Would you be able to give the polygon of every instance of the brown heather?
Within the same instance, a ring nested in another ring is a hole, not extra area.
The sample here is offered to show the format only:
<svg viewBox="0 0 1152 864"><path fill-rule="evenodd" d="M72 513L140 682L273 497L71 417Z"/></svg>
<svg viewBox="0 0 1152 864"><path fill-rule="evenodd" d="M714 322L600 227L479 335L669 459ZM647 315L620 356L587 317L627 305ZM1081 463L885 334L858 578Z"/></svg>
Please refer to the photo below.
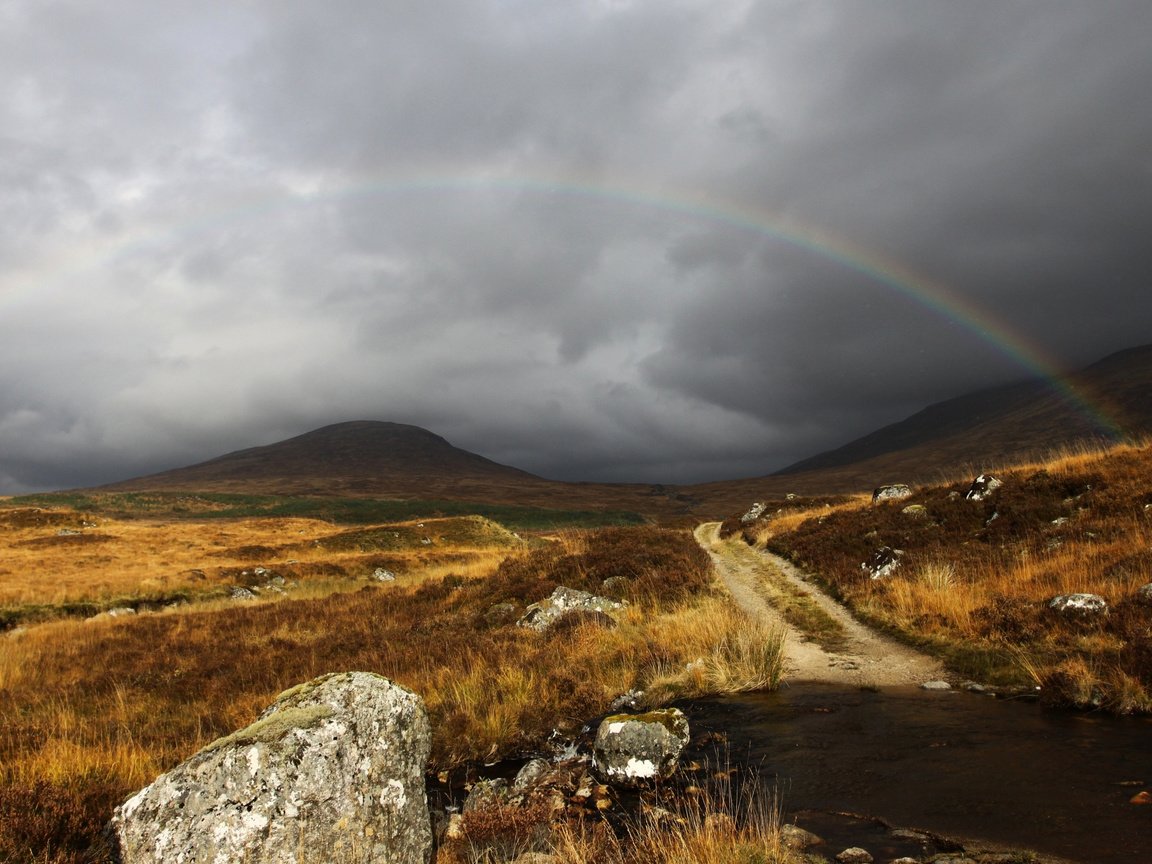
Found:
<svg viewBox="0 0 1152 864"><path fill-rule="evenodd" d="M492 550L462 544L459 569L443 574L444 560L423 566L412 556L408 576L386 586L345 581L315 595L254 603L208 603L123 618L55 621L0 635L0 861L63 862L104 861L97 837L113 805L214 739L250 722L280 691L322 673L354 669L378 672L423 695L434 723L433 768L519 753L541 742L554 728L571 729L606 709L611 698L633 687L650 688L660 700L684 694L773 686L779 673L780 638L754 628L713 591L709 560L687 532L653 528L619 528L564 536L532 550L521 545L501 562ZM617 629L582 623L544 635L514 626L516 615L560 585L596 592L613 575L630 580L618 593L630 603ZM245 545L261 536L279 557L322 562L311 533L293 535L290 553L260 525L211 526ZM359 536L330 554L374 557L381 554L358 528ZM490 615L495 604L512 604L513 615ZM371 536L394 537L391 526ZM445 541L438 555L456 554Z"/></svg>
<svg viewBox="0 0 1152 864"><path fill-rule="evenodd" d="M1048 702L1127 713L1152 711L1152 607L1136 602L1135 591L1152 579L1152 447L1144 445L1063 453L1049 461L993 472L1005 485L985 502L963 499L973 475L918 490L911 498L873 505L865 499L764 520L744 532L747 539L804 567L869 621L942 654L957 672L988 683L1034 683ZM1107 599L1110 614L1095 618L1061 615L1047 608L1050 597L1070 593L1095 593ZM872 581L860 565L882 545L903 550L902 567L890 577ZM919 516L903 512L909 505L923 505L927 513Z"/></svg>

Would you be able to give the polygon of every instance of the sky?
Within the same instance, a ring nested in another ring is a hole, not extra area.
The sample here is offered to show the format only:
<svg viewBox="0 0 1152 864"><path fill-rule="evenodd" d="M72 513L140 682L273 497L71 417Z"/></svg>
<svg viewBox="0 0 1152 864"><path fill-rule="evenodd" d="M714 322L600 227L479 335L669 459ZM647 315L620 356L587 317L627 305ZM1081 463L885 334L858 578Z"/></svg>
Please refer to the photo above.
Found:
<svg viewBox="0 0 1152 864"><path fill-rule="evenodd" d="M1152 342L1152 50L1152 5L1145 0L868 0L202 0L0 0L0 494L95 485L196 462L345 420L376 419L422 425L464 448L554 479L683 483L762 475L912 414L927 404L991 385L1082 366L1117 350Z"/></svg>

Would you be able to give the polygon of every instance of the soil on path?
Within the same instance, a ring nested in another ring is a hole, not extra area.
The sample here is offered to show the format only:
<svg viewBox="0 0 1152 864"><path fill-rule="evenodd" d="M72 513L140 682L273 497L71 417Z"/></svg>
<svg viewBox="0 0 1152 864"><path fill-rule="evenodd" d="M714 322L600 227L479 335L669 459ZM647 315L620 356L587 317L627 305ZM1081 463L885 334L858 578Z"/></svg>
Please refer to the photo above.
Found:
<svg viewBox="0 0 1152 864"><path fill-rule="evenodd" d="M784 679L876 687L915 685L944 678L944 669L936 659L879 634L857 621L845 608L807 581L793 565L781 558L754 550L737 538L719 539L719 523L704 523L695 530L695 538L711 557L718 574L738 605L749 614L766 620L786 630ZM785 580L791 592L804 593L843 629L838 650L829 651L785 620L784 616L767 600L763 589L766 579L773 571Z"/></svg>

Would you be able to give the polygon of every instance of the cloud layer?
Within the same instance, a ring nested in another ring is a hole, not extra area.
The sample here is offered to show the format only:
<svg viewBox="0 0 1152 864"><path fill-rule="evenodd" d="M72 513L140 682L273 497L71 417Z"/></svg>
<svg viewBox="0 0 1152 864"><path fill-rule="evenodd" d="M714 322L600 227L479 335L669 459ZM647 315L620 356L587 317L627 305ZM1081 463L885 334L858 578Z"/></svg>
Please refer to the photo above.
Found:
<svg viewBox="0 0 1152 864"><path fill-rule="evenodd" d="M1152 116L1144 91L1152 75L1152 6L1135 2L1045 2L652 0L587 2L262 2L185 4L13 0L0 8L0 493L91 484L177 466L344 419L385 419L422 425L489 457L556 478L684 482L764 473L959 393L1151 341Z"/></svg>

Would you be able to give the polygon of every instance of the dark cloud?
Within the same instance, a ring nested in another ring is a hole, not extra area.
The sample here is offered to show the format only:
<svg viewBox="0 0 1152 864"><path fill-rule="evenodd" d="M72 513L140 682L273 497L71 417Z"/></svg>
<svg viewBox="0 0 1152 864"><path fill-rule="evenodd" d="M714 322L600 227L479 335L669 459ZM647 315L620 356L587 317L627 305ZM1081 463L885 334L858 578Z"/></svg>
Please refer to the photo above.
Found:
<svg viewBox="0 0 1152 864"><path fill-rule="evenodd" d="M138 0L17 2L0 9L0 491L82 485L167 468L351 418L383 418L426 425L459 445L552 477L675 482L763 473L958 393L1035 373L1023 356L1076 366L1151 338L1152 115L1143 93L1152 77L1152 9L1142 2L789 2L467 2L201 3L179 10Z"/></svg>

